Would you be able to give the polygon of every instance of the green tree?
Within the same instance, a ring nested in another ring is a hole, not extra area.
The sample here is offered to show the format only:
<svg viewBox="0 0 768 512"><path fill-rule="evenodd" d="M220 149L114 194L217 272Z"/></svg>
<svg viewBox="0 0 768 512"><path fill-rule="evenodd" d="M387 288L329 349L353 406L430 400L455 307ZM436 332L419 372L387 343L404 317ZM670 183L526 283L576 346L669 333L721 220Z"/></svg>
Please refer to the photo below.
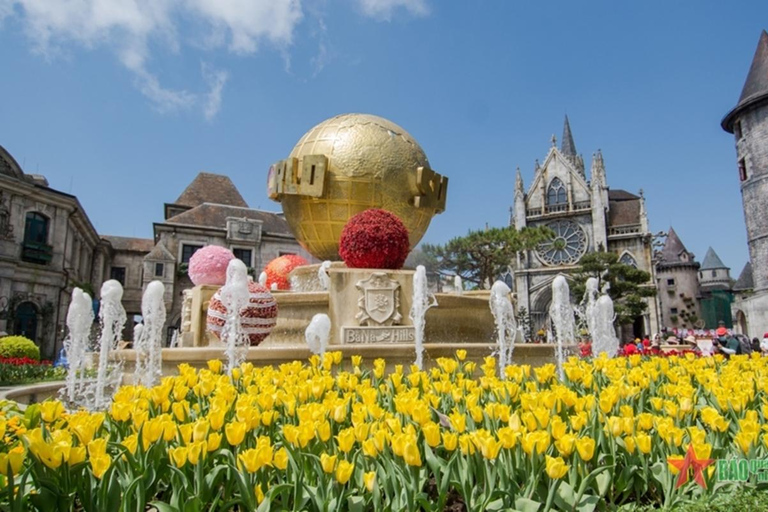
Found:
<svg viewBox="0 0 768 512"><path fill-rule="evenodd" d="M427 259L436 263L436 271L445 276L459 275L464 282L470 283L479 288L487 288L508 268L518 252L532 249L554 235L550 229L543 227L524 228L519 231L512 227L494 228L469 232L466 236L453 238L444 245L422 244L422 251Z"/></svg>
<svg viewBox="0 0 768 512"><path fill-rule="evenodd" d="M571 287L571 292L577 303L581 301L585 292L587 279L591 277L598 278L600 290L606 282L610 284L609 295L613 301L617 324L622 325L632 323L636 317L643 315L647 308L646 298L654 296L657 292L650 281L650 274L634 267L620 262L617 254L610 252L592 252L584 255L579 262L580 266L573 276L574 283Z"/></svg>

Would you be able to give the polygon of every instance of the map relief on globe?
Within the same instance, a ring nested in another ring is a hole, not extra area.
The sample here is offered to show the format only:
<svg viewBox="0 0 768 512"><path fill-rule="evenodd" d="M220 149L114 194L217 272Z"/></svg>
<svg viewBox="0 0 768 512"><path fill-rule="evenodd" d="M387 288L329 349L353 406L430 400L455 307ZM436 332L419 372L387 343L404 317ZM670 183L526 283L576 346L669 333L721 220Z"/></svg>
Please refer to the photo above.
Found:
<svg viewBox="0 0 768 512"><path fill-rule="evenodd" d="M344 114L326 120L309 130L297 143L287 158L271 165L268 178L268 196L281 203L285 217L297 240L310 254L321 260L339 260L339 242L343 228L351 217L370 208L381 208L394 214L402 220L408 230L411 249L416 246L425 233L433 216L445 210L448 179L432 170L424 152L417 142L401 127L383 118L365 114Z"/></svg>

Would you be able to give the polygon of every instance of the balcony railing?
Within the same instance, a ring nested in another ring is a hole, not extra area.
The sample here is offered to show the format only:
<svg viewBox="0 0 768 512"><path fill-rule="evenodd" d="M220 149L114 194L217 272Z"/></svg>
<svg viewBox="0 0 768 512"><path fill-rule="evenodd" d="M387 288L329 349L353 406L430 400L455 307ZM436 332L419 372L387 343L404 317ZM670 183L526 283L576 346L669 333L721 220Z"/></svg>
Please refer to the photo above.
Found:
<svg viewBox="0 0 768 512"><path fill-rule="evenodd" d="M613 227L609 228L608 236L612 236L631 235L641 233L641 224L636 224L634 225L628 225Z"/></svg>
<svg viewBox="0 0 768 512"><path fill-rule="evenodd" d="M587 200L587 201L576 202L571 205L566 203L553 205L547 205L543 207L533 208L527 208L526 213L527 217L537 217L545 215L551 215L565 213L570 213L583 211L591 209L591 201Z"/></svg>
<svg viewBox="0 0 768 512"><path fill-rule="evenodd" d="M47 264L52 260L53 254L53 247L47 244L34 242L24 242L22 245L21 259L26 262L41 264Z"/></svg>

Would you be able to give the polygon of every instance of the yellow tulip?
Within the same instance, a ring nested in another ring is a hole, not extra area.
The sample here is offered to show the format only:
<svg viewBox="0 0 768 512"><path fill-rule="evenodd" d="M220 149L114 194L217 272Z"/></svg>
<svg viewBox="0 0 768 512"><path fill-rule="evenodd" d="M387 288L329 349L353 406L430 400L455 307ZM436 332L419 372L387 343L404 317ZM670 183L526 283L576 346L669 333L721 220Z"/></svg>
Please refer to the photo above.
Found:
<svg viewBox="0 0 768 512"><path fill-rule="evenodd" d="M200 459L207 451L207 444L205 440L197 442L194 442L188 445L187 456L188 461L193 465L197 465Z"/></svg>
<svg viewBox="0 0 768 512"><path fill-rule="evenodd" d="M339 483L343 485L347 483L351 477L353 473L355 465L345 460L341 460L338 465L335 472L336 479Z"/></svg>
<svg viewBox="0 0 768 512"><path fill-rule="evenodd" d="M362 444L362 448L364 455L373 458L377 456L379 452L376 446L376 442L375 442L374 438L366 439Z"/></svg>
<svg viewBox="0 0 768 512"><path fill-rule="evenodd" d="M576 440L576 448L581 459L585 461L589 461L593 458L594 454L595 444L595 440L591 438L584 437Z"/></svg>
<svg viewBox="0 0 768 512"><path fill-rule="evenodd" d="M111 465L111 460L109 455L104 454L100 454L94 457L92 455L89 459L93 473L96 478L101 479Z"/></svg>
<svg viewBox="0 0 768 512"><path fill-rule="evenodd" d="M419 467L422 465L422 461L418 447L414 438L405 443L403 457L406 463L411 466Z"/></svg>
<svg viewBox="0 0 768 512"><path fill-rule="evenodd" d="M316 427L317 436L321 441L326 442L330 439L332 432L330 423L327 419L323 421L318 423Z"/></svg>
<svg viewBox="0 0 768 512"><path fill-rule="evenodd" d="M570 467L569 465L566 465L561 457L554 457L546 456L546 471L548 475L551 479L559 479L563 477L568 471Z"/></svg>
<svg viewBox="0 0 768 512"><path fill-rule="evenodd" d="M225 427L225 432L228 443L233 446L238 446L243 442L245 435L246 431L246 427L245 423L239 422L230 422Z"/></svg>
<svg viewBox="0 0 768 512"><path fill-rule="evenodd" d="M180 468L184 466L187 460L188 447L183 447L169 448L168 450L169 456L171 460L175 467Z"/></svg>
<svg viewBox="0 0 768 512"><path fill-rule="evenodd" d="M433 448L436 447L440 444L440 430L439 426L435 423L430 421L422 426L422 431L424 434L425 439L428 445Z"/></svg>
<svg viewBox="0 0 768 512"><path fill-rule="evenodd" d="M202 419L196 421L193 428L193 441L198 442L206 439L209 431L210 425L208 421Z"/></svg>
<svg viewBox="0 0 768 512"><path fill-rule="evenodd" d="M489 460L495 460L502 446L501 442L491 437L485 438L481 441L480 449L483 457Z"/></svg>
<svg viewBox="0 0 768 512"><path fill-rule="evenodd" d="M643 433L639 433L635 436L635 440L638 449L641 453L645 454L649 454L652 448L651 443L651 437L647 434Z"/></svg>
<svg viewBox="0 0 768 512"><path fill-rule="evenodd" d="M106 453L107 445L107 439L103 438L92 440L88 445L88 453L90 457L94 457L99 455L103 455Z"/></svg>
<svg viewBox="0 0 768 512"><path fill-rule="evenodd" d="M207 441L207 450L209 453L217 450L220 446L222 438L221 433L213 432L209 434Z"/></svg>
<svg viewBox="0 0 768 512"><path fill-rule="evenodd" d="M575 446L576 436L572 434L565 434L554 442L555 446L560 454L564 457L568 457L573 453Z"/></svg>
<svg viewBox="0 0 768 512"><path fill-rule="evenodd" d="M216 374L221 373L222 367L222 361L220 360L209 360L207 363L208 369L212 372Z"/></svg>
<svg viewBox="0 0 768 512"><path fill-rule="evenodd" d="M745 456L749 454L753 439L753 434L743 431L738 433L734 436L734 440L735 444L739 447Z"/></svg>
<svg viewBox="0 0 768 512"><path fill-rule="evenodd" d="M263 466L261 458L258 453L258 449L252 448L253 449L248 449L242 452L238 455L238 459L241 464L248 472L253 473L255 472Z"/></svg>
<svg viewBox="0 0 768 512"><path fill-rule="evenodd" d="M188 423L177 426L181 440L184 444L188 444L191 442L193 425L192 423Z"/></svg>
<svg viewBox="0 0 768 512"><path fill-rule="evenodd" d="M69 457L68 462L69 466L73 466L80 463L84 461L86 457L86 447L81 445L82 446L73 447L71 448Z"/></svg>
<svg viewBox="0 0 768 512"><path fill-rule="evenodd" d="M324 472L329 474L333 472L335 468L336 464L337 456L333 455L331 456L325 453L322 453L320 459L321 465Z"/></svg>
<svg viewBox="0 0 768 512"><path fill-rule="evenodd" d="M566 434L567 430L567 425L556 415L551 422L551 433L553 438L557 440L561 438L562 436Z"/></svg>
<svg viewBox="0 0 768 512"><path fill-rule="evenodd" d="M65 411L65 409L62 403L56 400L51 401L46 401L39 405L40 415L42 420L47 423L51 423L55 421L60 418Z"/></svg>
<svg viewBox="0 0 768 512"><path fill-rule="evenodd" d="M339 432L339 435L335 436L339 448L342 452L347 453L354 447L355 441L354 429L350 427Z"/></svg>
<svg viewBox="0 0 768 512"><path fill-rule="evenodd" d="M362 356L358 355L354 355L351 357L351 361L354 367L358 367L361 365L362 361Z"/></svg>
<svg viewBox="0 0 768 512"><path fill-rule="evenodd" d="M288 457L288 453L285 447L282 447L274 453L273 459L273 463L276 468L284 471L287 467L289 459Z"/></svg>
<svg viewBox="0 0 768 512"><path fill-rule="evenodd" d="M261 484L257 484L254 488L254 491L257 502L257 504L261 504L265 498L265 494L262 489Z"/></svg>
<svg viewBox="0 0 768 512"><path fill-rule="evenodd" d="M668 467L668 468L672 475L676 475L678 474L680 470L678 466L673 464L672 465L672 461L681 461L685 458L684 457L680 455L675 455L667 457Z"/></svg>
<svg viewBox="0 0 768 512"><path fill-rule="evenodd" d="M0 473L7 476L11 473L15 475L19 473L22 467L25 456L25 451L23 445L18 445L7 452L9 453L0 453Z"/></svg>
<svg viewBox="0 0 768 512"><path fill-rule="evenodd" d="M374 487L376 478L376 474L373 470L365 473L363 477L365 488L370 492L372 492Z"/></svg>
<svg viewBox="0 0 768 512"><path fill-rule="evenodd" d="M215 408L210 411L207 417L210 428L215 431L220 431L224 424L226 411L224 408Z"/></svg>
<svg viewBox="0 0 768 512"><path fill-rule="evenodd" d="M623 439L627 452L633 454L635 451L636 447L636 443L634 438L629 436L624 438Z"/></svg>

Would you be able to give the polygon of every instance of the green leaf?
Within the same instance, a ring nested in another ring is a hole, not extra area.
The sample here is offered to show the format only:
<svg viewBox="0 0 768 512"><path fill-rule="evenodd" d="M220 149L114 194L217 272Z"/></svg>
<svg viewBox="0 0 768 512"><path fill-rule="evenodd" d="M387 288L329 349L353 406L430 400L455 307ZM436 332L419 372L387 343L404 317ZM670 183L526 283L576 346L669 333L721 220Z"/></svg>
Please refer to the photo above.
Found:
<svg viewBox="0 0 768 512"><path fill-rule="evenodd" d="M600 497L592 495L588 495L583 497L576 507L577 512L593 512L600 500Z"/></svg>
<svg viewBox="0 0 768 512"><path fill-rule="evenodd" d="M347 498L349 512L363 512L365 508L365 501L363 497L359 496L351 496Z"/></svg>
<svg viewBox="0 0 768 512"><path fill-rule="evenodd" d="M542 503L532 500L526 498L520 497L515 500L515 507L521 512L538 512L542 505Z"/></svg>
<svg viewBox="0 0 768 512"><path fill-rule="evenodd" d="M178 509L166 503L157 501L154 501L149 504L154 507L159 511L157 512L180 512Z"/></svg>
<svg viewBox="0 0 768 512"><path fill-rule="evenodd" d="M567 510L571 508L576 501L576 492L567 481L561 481L557 488L554 498L555 503L561 510Z"/></svg>

